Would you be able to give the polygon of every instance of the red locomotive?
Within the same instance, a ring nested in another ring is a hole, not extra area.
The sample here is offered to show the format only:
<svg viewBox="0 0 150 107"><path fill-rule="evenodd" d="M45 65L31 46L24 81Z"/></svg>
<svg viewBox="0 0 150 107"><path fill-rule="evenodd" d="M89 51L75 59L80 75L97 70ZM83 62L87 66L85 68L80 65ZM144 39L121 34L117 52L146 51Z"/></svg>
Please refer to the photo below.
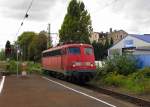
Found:
<svg viewBox="0 0 150 107"><path fill-rule="evenodd" d="M86 82L90 80L94 76L96 67L95 64L95 60L93 47L90 45L88 44L76 43L74 44L66 44L52 48L49 49L42 52L42 63L43 69L44 71L48 71L49 73L54 75L55 74L60 75L68 79L75 80L82 82Z"/></svg>

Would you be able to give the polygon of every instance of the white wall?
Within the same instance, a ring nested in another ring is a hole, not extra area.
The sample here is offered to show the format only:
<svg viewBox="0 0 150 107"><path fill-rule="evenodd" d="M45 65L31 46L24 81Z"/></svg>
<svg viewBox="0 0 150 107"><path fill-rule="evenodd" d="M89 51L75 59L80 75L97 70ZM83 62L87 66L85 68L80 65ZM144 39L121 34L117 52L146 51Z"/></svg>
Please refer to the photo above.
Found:
<svg viewBox="0 0 150 107"><path fill-rule="evenodd" d="M142 40L135 38L137 37L129 36L128 34L128 36L124 38L124 39L120 41L108 50L114 49L118 49L122 48L120 49L124 48L124 42L127 40L133 40L133 46L137 47L150 46L150 43L148 43Z"/></svg>

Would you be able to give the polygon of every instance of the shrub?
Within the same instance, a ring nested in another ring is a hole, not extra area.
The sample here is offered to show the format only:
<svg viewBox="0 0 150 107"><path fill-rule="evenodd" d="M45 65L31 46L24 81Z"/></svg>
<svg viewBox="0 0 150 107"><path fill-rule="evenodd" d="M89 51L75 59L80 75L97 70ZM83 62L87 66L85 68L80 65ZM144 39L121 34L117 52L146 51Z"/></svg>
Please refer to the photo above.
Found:
<svg viewBox="0 0 150 107"><path fill-rule="evenodd" d="M7 66L6 70L11 74L13 74L17 73L17 68L18 70L18 73L22 72L21 71L21 64L20 63L13 60L11 60L6 63L8 63ZM18 64L18 69L17 67L17 62Z"/></svg>
<svg viewBox="0 0 150 107"><path fill-rule="evenodd" d="M119 74L126 75L128 75L136 71L136 59L131 55L117 55L117 54L112 57L109 57L105 62L103 70L104 68L106 72L111 72L115 71Z"/></svg>
<svg viewBox="0 0 150 107"><path fill-rule="evenodd" d="M131 77L132 79L138 81L136 82L144 81L144 79L150 79L150 68L144 68L142 69L141 69L131 75L129 75L130 79Z"/></svg>
<svg viewBox="0 0 150 107"><path fill-rule="evenodd" d="M120 75L120 74L113 73L109 73L103 80L103 81L105 84L106 85L118 87L123 88L121 89L125 90L129 92L137 93L141 93L145 92L145 86L142 82L138 82L127 76ZM146 90L150 89L148 88L150 87L146 87ZM146 84L148 85L147 82Z"/></svg>
<svg viewBox="0 0 150 107"><path fill-rule="evenodd" d="M124 91L136 94L150 94L150 67L148 68L141 69L139 70L134 71L136 72L131 73L128 75L119 74L118 71L111 71L115 68L112 68L112 70L108 72L108 69L104 67L108 66L108 64L107 64L103 67L98 67L97 70L97 74L91 83L94 84L98 86L112 86L119 87L119 89L124 90ZM111 64L113 64L112 62Z"/></svg>
<svg viewBox="0 0 150 107"><path fill-rule="evenodd" d="M41 74L42 73L41 66L39 63L29 62L27 62L27 69L28 73L36 73Z"/></svg>
<svg viewBox="0 0 150 107"><path fill-rule="evenodd" d="M41 74L41 65L38 63L30 62L26 62L27 64L27 65L26 69L27 73L31 74L29 73L37 73ZM16 74L17 72L17 62L12 60L8 62L6 63L8 63L7 66L7 71L11 74ZM21 66L22 62L18 62L18 73L21 73L22 69L22 64Z"/></svg>
<svg viewBox="0 0 150 107"><path fill-rule="evenodd" d="M144 93L150 93L150 84L149 86L150 82L150 68L145 68L138 70L138 72L136 72L129 76L130 79L131 77L131 81L134 81L135 83L136 84L142 88Z"/></svg>
<svg viewBox="0 0 150 107"><path fill-rule="evenodd" d="M104 83L108 85L115 86L119 87L117 86L123 86L124 85L125 77L122 75L121 75L114 73L109 73L104 79Z"/></svg>
<svg viewBox="0 0 150 107"><path fill-rule="evenodd" d="M106 70L101 67L98 67L96 70L96 75L94 79L94 80L98 80L102 78L107 74Z"/></svg>

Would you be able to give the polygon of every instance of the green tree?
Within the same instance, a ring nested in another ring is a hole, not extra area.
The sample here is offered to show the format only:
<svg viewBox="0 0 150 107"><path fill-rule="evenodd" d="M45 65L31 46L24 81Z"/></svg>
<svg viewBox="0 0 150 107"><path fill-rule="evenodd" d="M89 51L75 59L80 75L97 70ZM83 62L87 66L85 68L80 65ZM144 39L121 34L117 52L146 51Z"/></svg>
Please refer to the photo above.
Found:
<svg viewBox="0 0 150 107"><path fill-rule="evenodd" d="M112 37L111 36L110 42L110 46L108 47L111 47L112 46L114 42Z"/></svg>
<svg viewBox="0 0 150 107"><path fill-rule="evenodd" d="M94 49L95 60L99 60L99 54L100 50L99 52L99 47L97 43L96 42L95 40L92 44L92 45Z"/></svg>
<svg viewBox="0 0 150 107"><path fill-rule="evenodd" d="M108 49L110 45L109 46L109 41L108 37L106 37L105 46L106 49Z"/></svg>
<svg viewBox="0 0 150 107"><path fill-rule="evenodd" d="M34 38L35 35L36 37L36 33L32 32L24 32L21 34L22 35L18 37L18 41L19 47L22 51L23 55L23 60L29 60L29 47L31 43L33 38Z"/></svg>
<svg viewBox="0 0 150 107"><path fill-rule="evenodd" d="M49 36L47 32L45 31L41 31L39 34L40 37L44 37L45 39L44 40L44 44L47 43L47 48L53 47L52 46L52 38L51 37L47 37ZM45 40L46 38L46 42ZM45 49L45 46L44 47Z"/></svg>
<svg viewBox="0 0 150 107"><path fill-rule="evenodd" d="M95 40L92 44L92 45L94 49L94 53L96 61L97 60L102 60L104 57L104 45L102 43L98 42L97 44Z"/></svg>
<svg viewBox="0 0 150 107"><path fill-rule="evenodd" d="M39 43L39 47L40 51L46 50L47 48L47 38L48 40L46 32L41 31L39 34L39 40L38 38ZM52 40L50 38L49 44L51 48L52 46Z"/></svg>
<svg viewBox="0 0 150 107"><path fill-rule="evenodd" d="M108 50L110 46L109 40L107 36L106 39L104 46L104 57L107 57L108 55Z"/></svg>
<svg viewBox="0 0 150 107"><path fill-rule="evenodd" d="M47 49L47 36L43 33L40 32L39 35L34 36L34 37L29 47L29 50L30 60L39 61L41 59L41 55L42 51Z"/></svg>
<svg viewBox="0 0 150 107"><path fill-rule="evenodd" d="M90 43L89 38L92 31L91 19L90 15L85 8L85 6L83 2L77 2L77 0L71 0L67 9L67 13L65 17L62 25L60 30L59 31L60 38L60 42L64 42L69 41L79 42Z"/></svg>

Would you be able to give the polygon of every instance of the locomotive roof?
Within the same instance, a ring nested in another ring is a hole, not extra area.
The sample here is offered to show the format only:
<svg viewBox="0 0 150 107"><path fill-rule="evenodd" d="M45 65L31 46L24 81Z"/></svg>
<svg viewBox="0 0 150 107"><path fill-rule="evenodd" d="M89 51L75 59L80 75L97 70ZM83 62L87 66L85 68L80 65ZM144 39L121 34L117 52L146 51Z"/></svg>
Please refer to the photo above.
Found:
<svg viewBox="0 0 150 107"><path fill-rule="evenodd" d="M54 50L68 47L77 46L81 46L82 45L91 47L91 45L89 44L77 43L75 44L66 44L54 47L48 49L42 52L42 53Z"/></svg>

